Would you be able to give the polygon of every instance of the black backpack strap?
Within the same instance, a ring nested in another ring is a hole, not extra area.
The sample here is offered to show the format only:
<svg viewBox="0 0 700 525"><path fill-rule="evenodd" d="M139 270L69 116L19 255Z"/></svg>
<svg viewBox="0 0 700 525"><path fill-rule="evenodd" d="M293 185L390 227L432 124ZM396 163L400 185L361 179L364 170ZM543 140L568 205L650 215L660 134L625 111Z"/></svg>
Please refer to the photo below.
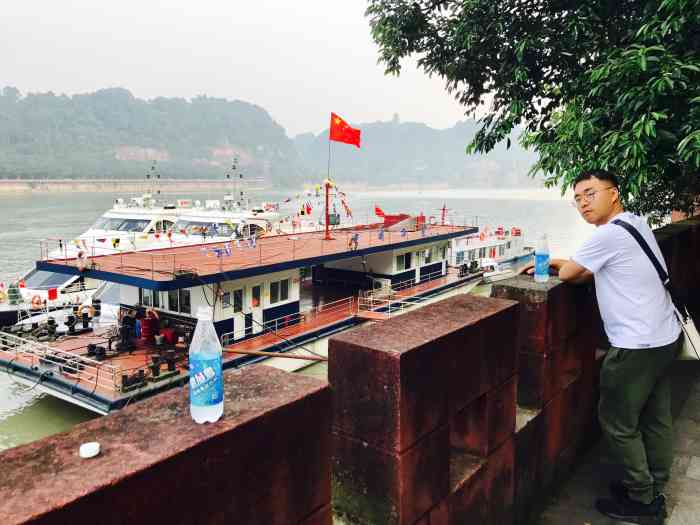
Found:
<svg viewBox="0 0 700 525"><path fill-rule="evenodd" d="M612 223L622 227L628 231L635 239L650 260L657 272L664 286L668 289L670 285L670 280L668 274L663 268L658 260L645 240L635 227L628 223L619 219L615 219Z"/></svg>
<svg viewBox="0 0 700 525"><path fill-rule="evenodd" d="M688 316L684 303L677 298L668 274L664 269L658 259L652 251L648 244L636 228L627 222L620 219L615 219L612 223L621 227L628 231L637 242L655 268L663 285L669 293L672 301L685 320Z"/></svg>

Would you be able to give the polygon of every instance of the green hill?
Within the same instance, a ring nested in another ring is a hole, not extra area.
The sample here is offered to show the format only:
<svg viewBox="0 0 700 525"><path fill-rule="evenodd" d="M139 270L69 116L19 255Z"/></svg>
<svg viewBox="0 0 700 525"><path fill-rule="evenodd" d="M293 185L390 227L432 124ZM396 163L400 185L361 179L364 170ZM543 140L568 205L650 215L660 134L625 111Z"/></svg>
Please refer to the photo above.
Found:
<svg viewBox="0 0 700 525"><path fill-rule="evenodd" d="M224 177L234 156L238 156L242 172L252 176L261 176L272 182L285 181L292 187L302 179L303 167L293 144L281 126L274 121L264 109L248 103L201 96L188 101L180 98L158 98L148 101L135 98L128 90L120 88L104 89L94 93L68 96L49 93L21 95L16 88L3 88L0 97L0 178L100 178L119 178L142 177L153 160L157 161L162 176L175 178Z"/></svg>
<svg viewBox="0 0 700 525"><path fill-rule="evenodd" d="M224 178L234 157L238 157L241 171L250 178L263 176L268 186L297 188L302 182L315 182L326 175L328 158L327 130L317 135L307 133L291 139L263 108L246 102L201 96L189 100L174 98L139 99L123 88L103 89L93 93L70 96L44 93L22 95L16 88L6 87L0 91L0 178L142 178L155 159L161 176L168 178ZM335 142L332 146L332 175L346 181L374 186L407 184L427 185L438 183L461 187L514 186L535 186L541 184L525 176L535 157L522 150L515 139L510 151L501 146L486 156L466 156L465 147L476 130L475 121L463 121L449 129L437 130L420 123L401 123L397 116L392 121L358 124L362 131L362 149Z"/></svg>

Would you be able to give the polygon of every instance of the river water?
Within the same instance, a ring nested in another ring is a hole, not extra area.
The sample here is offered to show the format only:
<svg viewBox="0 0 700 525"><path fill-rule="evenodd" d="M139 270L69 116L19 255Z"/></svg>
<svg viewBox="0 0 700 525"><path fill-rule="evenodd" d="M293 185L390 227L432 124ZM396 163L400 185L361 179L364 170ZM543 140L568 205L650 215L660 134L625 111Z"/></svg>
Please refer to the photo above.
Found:
<svg viewBox="0 0 700 525"><path fill-rule="evenodd" d="M494 190L454 190L394 192L349 193L348 201L356 221L360 222L373 217L375 203L388 213L423 211L427 216L440 216L440 210L445 204L452 217L470 224L516 226L522 228L527 242L533 242L541 232L548 234L552 256L567 257L590 234L592 227L583 222L574 208L555 191L498 189ZM72 239L84 231L110 206L116 197L129 197L124 194L100 193L34 193L13 195L0 195L0 282L7 282L33 265L40 253L39 241L49 237ZM96 417L92 413L13 382L9 376L0 371L0 450L38 439L68 429L77 423ZM278 193L256 194L256 200L282 201L290 195ZM325 375L325 367L314 367L310 374L320 376ZM182 196L201 199L221 197L204 194Z"/></svg>

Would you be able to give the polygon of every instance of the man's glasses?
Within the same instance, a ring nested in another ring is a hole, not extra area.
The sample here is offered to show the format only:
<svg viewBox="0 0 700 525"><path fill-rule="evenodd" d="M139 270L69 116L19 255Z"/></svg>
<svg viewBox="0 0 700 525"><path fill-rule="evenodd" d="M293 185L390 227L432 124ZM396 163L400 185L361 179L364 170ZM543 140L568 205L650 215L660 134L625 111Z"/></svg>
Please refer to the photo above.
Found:
<svg viewBox="0 0 700 525"><path fill-rule="evenodd" d="M598 193L606 190L614 188L614 186L608 186L610 187L603 188L596 190L589 190L582 193L582 194L575 197L571 204L573 207L578 208L584 203L591 203L595 198Z"/></svg>

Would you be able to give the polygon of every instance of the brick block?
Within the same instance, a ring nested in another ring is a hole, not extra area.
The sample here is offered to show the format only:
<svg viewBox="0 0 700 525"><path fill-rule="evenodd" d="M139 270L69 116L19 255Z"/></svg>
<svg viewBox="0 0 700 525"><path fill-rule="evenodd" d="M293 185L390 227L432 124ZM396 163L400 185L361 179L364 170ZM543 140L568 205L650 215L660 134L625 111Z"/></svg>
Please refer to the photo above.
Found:
<svg viewBox="0 0 700 525"><path fill-rule="evenodd" d="M207 523L266 524L285 525L298 522L330 502L330 391L325 383L312 378L286 373L266 366L258 365L224 375L225 391L224 417L216 424L198 425L190 419L187 388L177 389L134 404L114 414L78 425L68 432L4 451L0 456L4 474L0 483L0 513L3 525L31 522L50 524L146 524L155 521L173 524ZM87 462L78 456L79 444L97 440L101 445L101 454Z"/></svg>
<svg viewBox="0 0 700 525"><path fill-rule="evenodd" d="M515 513L516 523L521 524L529 523L529 516L535 503L540 496L539 489L540 469L544 429L542 411L525 409L518 407L516 430L514 437L515 453Z"/></svg>
<svg viewBox="0 0 700 525"><path fill-rule="evenodd" d="M542 482L542 487L549 487L553 481L558 459L561 452L574 444L574 439L575 422L578 416L577 410L578 402L576 398L577 388L577 381L574 381L552 399L543 409L544 443L541 468Z"/></svg>
<svg viewBox="0 0 700 525"><path fill-rule="evenodd" d="M517 404L526 407L541 407L553 398L556 393L561 390L560 378L557 373L559 368L557 361L561 361L561 353L557 352L548 354L523 352L519 355L518 374L518 381Z"/></svg>
<svg viewBox="0 0 700 525"><path fill-rule="evenodd" d="M517 376L513 376L506 382L477 399L458 413L453 414L450 419L450 445L455 448L464 450L480 456L486 456L512 436L515 428Z"/></svg>
<svg viewBox="0 0 700 525"><path fill-rule="evenodd" d="M486 495L487 499L488 517L487 523L491 525L513 525L515 518L514 508L515 470L515 454L514 439L509 439L488 457L484 471Z"/></svg>
<svg viewBox="0 0 700 525"><path fill-rule="evenodd" d="M463 332L457 332L446 337L446 345L453 350L450 352L448 404L449 413L453 414L459 411L480 396L486 393L489 389L488 370L485 359L483 340L483 331L480 323L466 328Z"/></svg>
<svg viewBox="0 0 700 525"><path fill-rule="evenodd" d="M473 524L486 524L488 517L488 510L486 493L485 474L486 460L457 450L453 450L450 459L450 486L449 507L450 525Z"/></svg>
<svg viewBox="0 0 700 525"><path fill-rule="evenodd" d="M329 343L329 379L333 392L333 426L343 433L365 441L379 448L399 452L406 450L424 436L447 423L448 394L466 383L474 382L466 389L473 393L454 400L455 407L481 389L482 373L478 365L469 365L482 361L480 346L471 345L471 331L486 318L494 316L514 317L517 306L516 302L465 295L458 295L377 324L367 324L333 337ZM459 371L455 374L452 366L457 360L461 363Z"/></svg>
<svg viewBox="0 0 700 525"><path fill-rule="evenodd" d="M449 481L449 448L447 427L443 427L421 439L414 447L401 453L380 450L364 442L333 432L333 469L332 473L334 510L360 523L395 524L412 524L447 497Z"/></svg>
<svg viewBox="0 0 700 525"><path fill-rule="evenodd" d="M491 296L515 300L521 304L519 337L521 350L537 353L545 353L564 342L577 331L576 305L581 301L580 295L586 293L583 288L565 284L553 276L547 283L536 283L531 276L521 275L493 284Z"/></svg>
<svg viewBox="0 0 700 525"><path fill-rule="evenodd" d="M544 353L537 353L521 352L519 356L518 371L519 378L518 387L518 404L522 406L540 408L549 401L559 392L582 374L583 358L589 338L574 336L552 352ZM589 360L592 361L593 352L589 351Z"/></svg>
<svg viewBox="0 0 700 525"><path fill-rule="evenodd" d="M492 390L516 374L517 368L518 346L519 314L517 309L512 308L486 318L478 325L483 339L483 345L486 380L486 390Z"/></svg>

